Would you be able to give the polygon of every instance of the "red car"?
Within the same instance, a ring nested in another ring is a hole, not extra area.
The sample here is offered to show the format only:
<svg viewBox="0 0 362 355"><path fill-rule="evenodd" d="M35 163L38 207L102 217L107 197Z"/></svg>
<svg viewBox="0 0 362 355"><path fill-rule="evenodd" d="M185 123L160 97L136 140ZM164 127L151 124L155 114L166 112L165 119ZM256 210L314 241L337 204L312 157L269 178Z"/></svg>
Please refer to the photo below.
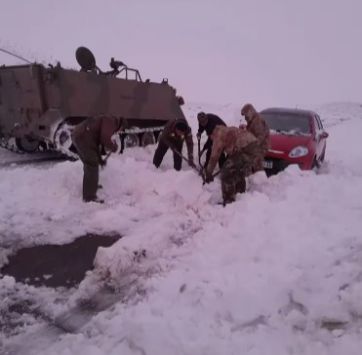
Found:
<svg viewBox="0 0 362 355"><path fill-rule="evenodd" d="M268 175L274 174L284 169L291 164L297 164L301 169L306 170L320 167L325 157L327 133L324 129L320 117L315 112L306 110L281 108L269 108L260 112L261 116L264 118L270 129L270 147L265 157L264 166L265 170Z"/></svg>

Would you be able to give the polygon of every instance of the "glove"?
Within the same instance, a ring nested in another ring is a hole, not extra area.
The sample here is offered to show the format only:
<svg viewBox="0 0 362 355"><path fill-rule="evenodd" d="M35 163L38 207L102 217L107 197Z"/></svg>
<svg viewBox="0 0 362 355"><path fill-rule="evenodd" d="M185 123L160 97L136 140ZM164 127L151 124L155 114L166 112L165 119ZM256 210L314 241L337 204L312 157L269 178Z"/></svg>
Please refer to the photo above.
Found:
<svg viewBox="0 0 362 355"><path fill-rule="evenodd" d="M106 159L103 159L101 157L99 163L102 168L106 166L107 162Z"/></svg>
<svg viewBox="0 0 362 355"><path fill-rule="evenodd" d="M213 181L214 179L214 178L210 172L206 171L205 176L205 183L209 183Z"/></svg>

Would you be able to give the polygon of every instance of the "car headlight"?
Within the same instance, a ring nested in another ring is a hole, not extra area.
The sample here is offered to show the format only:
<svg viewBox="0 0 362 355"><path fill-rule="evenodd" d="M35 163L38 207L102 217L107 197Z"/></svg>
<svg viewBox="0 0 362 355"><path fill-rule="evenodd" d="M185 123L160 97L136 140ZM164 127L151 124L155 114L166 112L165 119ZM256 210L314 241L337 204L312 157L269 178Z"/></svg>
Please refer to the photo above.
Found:
<svg viewBox="0 0 362 355"><path fill-rule="evenodd" d="M294 158L302 157L307 155L308 153L309 152L307 147L303 146L297 146L290 151L289 156L289 157Z"/></svg>

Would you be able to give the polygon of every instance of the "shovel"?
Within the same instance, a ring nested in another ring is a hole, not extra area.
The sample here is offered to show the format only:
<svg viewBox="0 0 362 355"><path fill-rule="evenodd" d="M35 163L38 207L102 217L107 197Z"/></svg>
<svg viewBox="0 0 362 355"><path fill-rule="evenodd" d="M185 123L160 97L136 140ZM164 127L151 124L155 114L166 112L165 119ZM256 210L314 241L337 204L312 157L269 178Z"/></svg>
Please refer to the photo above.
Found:
<svg viewBox="0 0 362 355"><path fill-rule="evenodd" d="M198 175L200 175L201 176L203 181L203 186L206 182L205 179L205 175L202 167L200 170L195 166L191 166L196 172L197 170ZM170 148L173 152L179 156L184 160L188 162L190 161L178 151L175 149L171 147ZM212 177L214 178L218 175L220 174L221 170L220 168L220 170L213 174Z"/></svg>

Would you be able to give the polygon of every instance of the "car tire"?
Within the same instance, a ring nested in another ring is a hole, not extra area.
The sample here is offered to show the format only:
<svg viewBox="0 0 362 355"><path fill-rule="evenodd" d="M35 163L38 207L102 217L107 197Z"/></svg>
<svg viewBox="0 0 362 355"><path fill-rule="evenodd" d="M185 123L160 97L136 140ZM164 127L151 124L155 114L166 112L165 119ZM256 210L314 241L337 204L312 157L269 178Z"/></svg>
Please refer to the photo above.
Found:
<svg viewBox="0 0 362 355"><path fill-rule="evenodd" d="M155 136L153 132L144 132L141 137L141 146L144 147L148 145L152 145L155 144L156 141Z"/></svg>
<svg viewBox="0 0 362 355"><path fill-rule="evenodd" d="M129 133L124 136L124 145L126 148L139 147L140 145L140 138L138 134L136 133Z"/></svg>
<svg viewBox="0 0 362 355"><path fill-rule="evenodd" d="M79 159L78 152L73 144L71 136L72 132L75 127L75 125L70 124L66 121L59 124L54 134L53 142L56 150L69 158L70 160L75 161Z"/></svg>
<svg viewBox="0 0 362 355"><path fill-rule="evenodd" d="M320 163L323 163L325 159L325 149L321 155L320 159Z"/></svg>
<svg viewBox="0 0 362 355"><path fill-rule="evenodd" d="M17 148L23 152L28 153L33 153L37 151L39 149L40 141L24 136L25 137L17 138L16 137L15 141Z"/></svg>
<svg viewBox="0 0 362 355"><path fill-rule="evenodd" d="M316 157L314 157L312 165L312 170L314 170L319 169L321 165L320 166L320 161L319 163Z"/></svg>

